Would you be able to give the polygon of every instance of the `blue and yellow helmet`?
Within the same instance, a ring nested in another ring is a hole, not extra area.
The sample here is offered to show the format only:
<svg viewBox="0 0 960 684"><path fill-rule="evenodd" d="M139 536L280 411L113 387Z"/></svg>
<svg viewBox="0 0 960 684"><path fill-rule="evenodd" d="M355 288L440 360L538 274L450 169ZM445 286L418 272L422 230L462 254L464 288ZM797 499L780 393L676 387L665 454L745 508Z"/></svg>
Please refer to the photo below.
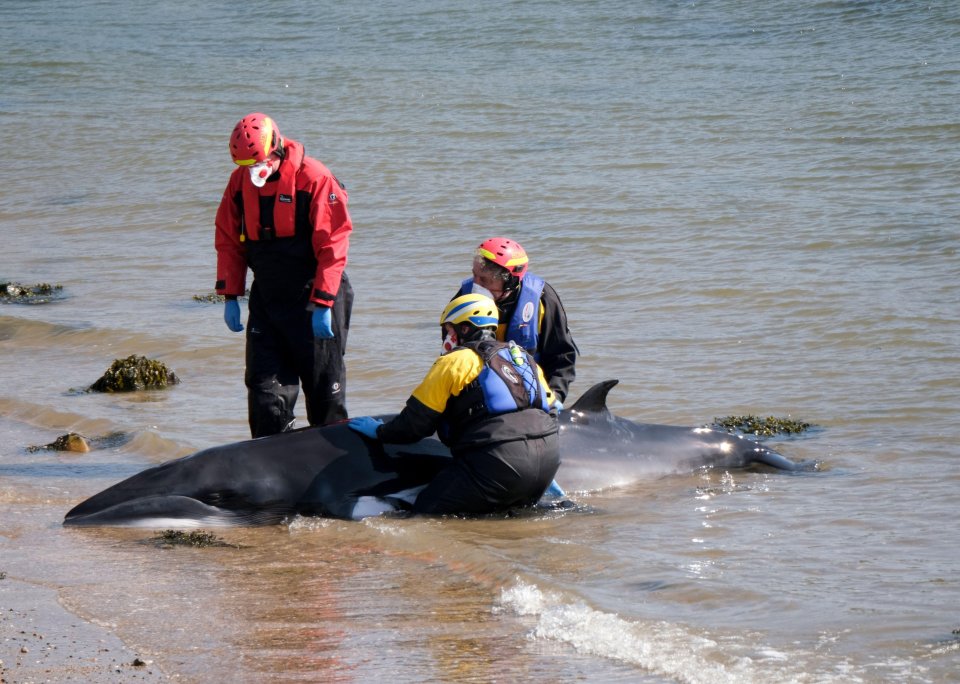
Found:
<svg viewBox="0 0 960 684"><path fill-rule="evenodd" d="M440 319L441 326L447 323L457 326L464 323L468 323L479 329L487 328L496 331L499 321L499 313L495 302L490 298L484 295L476 293L472 293L457 297L448 303L443 312Z"/></svg>

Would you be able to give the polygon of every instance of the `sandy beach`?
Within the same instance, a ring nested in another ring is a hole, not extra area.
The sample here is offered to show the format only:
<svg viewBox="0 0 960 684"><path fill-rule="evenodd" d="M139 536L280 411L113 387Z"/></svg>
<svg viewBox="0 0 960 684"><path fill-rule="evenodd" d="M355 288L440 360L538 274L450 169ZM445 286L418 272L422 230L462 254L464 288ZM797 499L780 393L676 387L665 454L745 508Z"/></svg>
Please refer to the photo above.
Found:
<svg viewBox="0 0 960 684"><path fill-rule="evenodd" d="M158 682L169 680L151 659L142 659L107 628L85 620L64 609L59 602L56 590L3 575L0 584L0 684L24 684L46 682Z"/></svg>

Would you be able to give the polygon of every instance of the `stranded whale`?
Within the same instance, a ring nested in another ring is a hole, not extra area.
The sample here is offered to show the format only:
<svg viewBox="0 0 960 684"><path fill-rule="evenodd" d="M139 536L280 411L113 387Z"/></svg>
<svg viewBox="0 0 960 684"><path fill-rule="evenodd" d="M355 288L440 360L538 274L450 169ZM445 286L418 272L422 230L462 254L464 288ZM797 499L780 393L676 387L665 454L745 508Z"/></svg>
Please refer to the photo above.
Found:
<svg viewBox="0 0 960 684"><path fill-rule="evenodd" d="M271 436L209 448L147 469L83 501L67 513L63 524L74 526L190 527L276 524L296 514L356 519L401 508L450 461L449 450L433 437L410 445L386 445L367 439L342 423L304 428ZM560 416L561 466L556 479L568 492L586 492L674 474L690 473L703 468L742 468L757 463L788 471L815 469L816 464L794 462L752 439L717 430L637 423L613 415L606 407L607 394L618 380L607 380L592 387Z"/></svg>

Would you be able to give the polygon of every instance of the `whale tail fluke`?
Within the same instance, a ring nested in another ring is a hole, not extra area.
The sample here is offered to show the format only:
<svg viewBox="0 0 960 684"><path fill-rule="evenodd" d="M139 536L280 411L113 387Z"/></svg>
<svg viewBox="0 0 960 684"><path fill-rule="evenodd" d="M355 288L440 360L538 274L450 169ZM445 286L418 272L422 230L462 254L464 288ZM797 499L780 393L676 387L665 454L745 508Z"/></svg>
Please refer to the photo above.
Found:
<svg viewBox="0 0 960 684"><path fill-rule="evenodd" d="M779 470L794 472L810 472L819 471L822 465L820 461L814 460L810 460L794 461L765 446L758 444L754 451L753 462L761 463L770 466Z"/></svg>

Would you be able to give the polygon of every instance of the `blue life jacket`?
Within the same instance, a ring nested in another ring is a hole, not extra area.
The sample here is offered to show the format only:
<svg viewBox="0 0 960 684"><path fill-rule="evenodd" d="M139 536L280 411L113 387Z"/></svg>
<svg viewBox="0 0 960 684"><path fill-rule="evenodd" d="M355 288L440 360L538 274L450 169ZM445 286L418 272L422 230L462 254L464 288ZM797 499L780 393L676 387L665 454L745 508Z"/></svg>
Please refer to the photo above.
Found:
<svg viewBox="0 0 960 684"><path fill-rule="evenodd" d="M483 367L478 376L457 395L450 397L437 430L439 438L447 444L459 441L463 434L476 424L485 422L489 417L518 412L529 408L538 409L548 413L550 409L545 390L540 383L536 365L531 355L516 345L492 340L476 341L462 345L478 354L483 362Z"/></svg>
<svg viewBox="0 0 960 684"><path fill-rule="evenodd" d="M540 385L536 366L530 355L515 344L505 343L482 342L477 344L469 342L466 346L473 349L483 358L484 366L477 379L479 387L483 394L484 404L488 413L495 415L512 412L526 408L538 408L549 413L546 394Z"/></svg>
<svg viewBox="0 0 960 684"><path fill-rule="evenodd" d="M505 341L513 341L533 355L535 360L539 362L538 339L540 316L541 298L545 283L542 278L528 272L521 280L521 286L517 302L510 320L506 324ZM461 284L461 293L471 293L474 283L473 278L467 278Z"/></svg>

